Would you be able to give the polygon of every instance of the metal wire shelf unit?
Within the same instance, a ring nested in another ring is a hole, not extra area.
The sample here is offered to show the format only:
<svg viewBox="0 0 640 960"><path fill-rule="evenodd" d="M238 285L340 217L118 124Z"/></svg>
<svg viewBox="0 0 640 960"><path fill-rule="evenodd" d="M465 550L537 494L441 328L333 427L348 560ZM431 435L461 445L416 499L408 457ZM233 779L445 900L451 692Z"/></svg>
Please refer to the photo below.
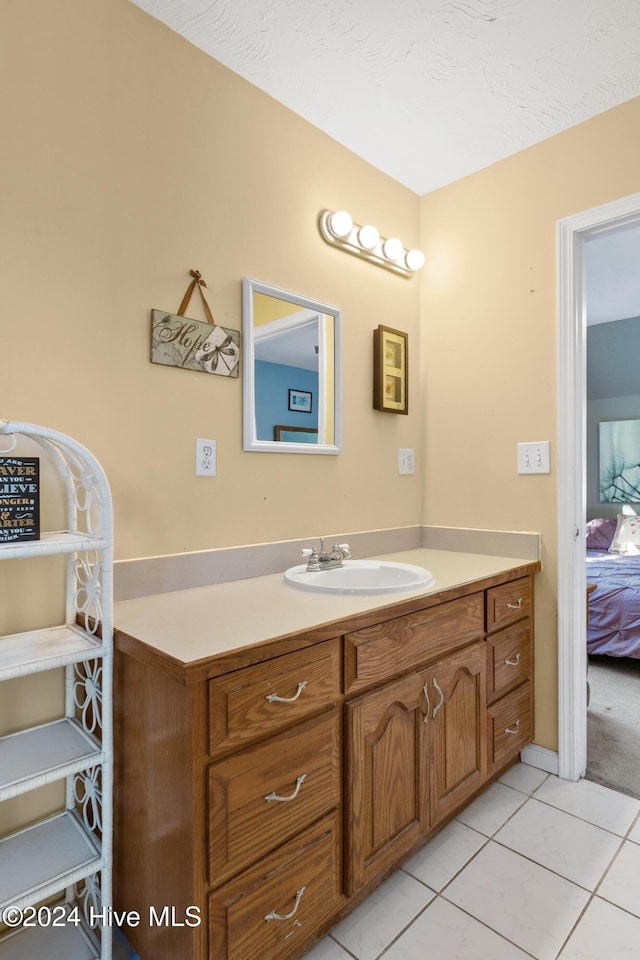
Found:
<svg viewBox="0 0 640 960"><path fill-rule="evenodd" d="M63 493L66 530L43 532L38 540L0 544L0 561L59 556L66 557L65 623L0 637L0 681L62 668L65 676L65 713L58 719L0 737L0 803L57 781L65 782L65 809L0 839L0 912L14 906L18 917L36 916L44 899L55 904L57 924L23 924L0 935L0 960L35 960L43 955L56 960L111 960L111 928L100 920L108 915L111 905L113 749L112 734L112 659L113 655L112 584L113 549L111 496L104 471L93 455L77 441L58 432L29 423L0 421L0 455L9 456L24 439L41 447L60 479Z"/></svg>

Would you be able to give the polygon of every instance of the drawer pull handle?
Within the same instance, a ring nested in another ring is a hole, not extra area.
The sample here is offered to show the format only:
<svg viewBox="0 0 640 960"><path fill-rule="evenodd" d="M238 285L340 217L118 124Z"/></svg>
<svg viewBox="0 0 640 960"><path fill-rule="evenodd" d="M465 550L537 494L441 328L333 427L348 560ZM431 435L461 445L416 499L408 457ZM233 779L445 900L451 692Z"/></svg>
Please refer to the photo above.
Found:
<svg viewBox="0 0 640 960"><path fill-rule="evenodd" d="M505 665L517 666L519 663L521 658L521 654L519 652L515 657L514 659L507 659L504 661Z"/></svg>
<svg viewBox="0 0 640 960"><path fill-rule="evenodd" d="M307 684L308 681L298 682L296 692L294 696L289 698L283 698L274 693L267 695L266 700L270 702L289 703L295 702L300 696Z"/></svg>
<svg viewBox="0 0 640 960"><path fill-rule="evenodd" d="M519 732L520 720L517 720L514 728L505 728L505 733L508 734L515 734Z"/></svg>
<svg viewBox="0 0 640 960"><path fill-rule="evenodd" d="M506 606L508 610L509 609L513 609L516 610L521 609L522 605L522 598L520 598L514 603L507 602Z"/></svg>
<svg viewBox="0 0 640 960"><path fill-rule="evenodd" d="M437 714L442 706L444 701L444 694L437 681L434 677L433 680L433 686L437 691L440 697L438 704L434 707L432 716L434 720L436 718Z"/></svg>
<svg viewBox="0 0 640 960"><path fill-rule="evenodd" d="M427 707L426 712L423 719L423 723L427 724L429 720L430 706L430 700L428 690L428 683L426 680L423 686L423 691L425 698Z"/></svg>
<svg viewBox="0 0 640 960"><path fill-rule="evenodd" d="M267 803L275 801L278 802L290 802L296 798L302 784L306 778L306 773L297 777L294 791L290 796L286 797L279 796L275 792L272 792L264 798Z"/></svg>
<svg viewBox="0 0 640 960"><path fill-rule="evenodd" d="M303 894L306 888L304 885L297 892L295 896L295 903L293 909L289 914L283 915L278 914L274 909L264 917L265 921L277 920L284 921L291 919L296 914Z"/></svg>

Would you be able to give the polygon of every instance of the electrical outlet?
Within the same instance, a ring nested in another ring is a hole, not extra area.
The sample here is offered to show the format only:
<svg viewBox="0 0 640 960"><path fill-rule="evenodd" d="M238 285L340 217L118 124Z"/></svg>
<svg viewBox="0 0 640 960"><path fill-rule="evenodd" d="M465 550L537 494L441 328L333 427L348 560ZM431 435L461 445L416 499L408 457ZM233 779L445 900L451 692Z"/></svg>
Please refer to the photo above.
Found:
<svg viewBox="0 0 640 960"><path fill-rule="evenodd" d="M212 477L216 476L216 441L208 439L196 439L196 446L195 475L198 476Z"/></svg>
<svg viewBox="0 0 640 960"><path fill-rule="evenodd" d="M517 443L517 462L518 474L546 474L550 473L550 445L549 441L543 441L539 442Z"/></svg>
<svg viewBox="0 0 640 960"><path fill-rule="evenodd" d="M410 448L398 448L398 473L401 475L410 475L414 474L414 450Z"/></svg>

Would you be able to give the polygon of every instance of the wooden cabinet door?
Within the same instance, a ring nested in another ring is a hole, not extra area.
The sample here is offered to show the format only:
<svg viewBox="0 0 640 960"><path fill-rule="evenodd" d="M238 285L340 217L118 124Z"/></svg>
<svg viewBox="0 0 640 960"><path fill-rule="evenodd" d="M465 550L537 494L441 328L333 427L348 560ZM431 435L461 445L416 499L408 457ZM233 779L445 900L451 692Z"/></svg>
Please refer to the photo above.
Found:
<svg viewBox="0 0 640 960"><path fill-rule="evenodd" d="M347 775L345 832L348 894L352 894L363 884L383 873L405 852L409 851L429 825L429 765L428 726L426 722L426 700L423 689L428 673L423 671L399 679L346 704Z"/></svg>
<svg viewBox="0 0 640 960"><path fill-rule="evenodd" d="M438 822L481 786L487 771L485 691L486 687L486 654L483 640L445 658L428 670L427 685L429 700L428 725L432 756L431 789L432 822Z"/></svg>

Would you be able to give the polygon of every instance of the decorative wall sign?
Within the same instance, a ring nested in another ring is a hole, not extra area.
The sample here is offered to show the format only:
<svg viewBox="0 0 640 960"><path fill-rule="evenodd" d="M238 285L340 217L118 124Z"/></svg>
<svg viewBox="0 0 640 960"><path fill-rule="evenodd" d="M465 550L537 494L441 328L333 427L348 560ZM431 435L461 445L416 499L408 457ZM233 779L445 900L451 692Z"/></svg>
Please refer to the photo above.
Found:
<svg viewBox="0 0 640 960"><path fill-rule="evenodd" d="M206 284L198 271L189 270L192 279L176 315L155 309L151 310L151 362L235 378L239 376L240 332L216 325L202 289ZM196 285L200 292L207 317L207 322L188 319L183 315Z"/></svg>
<svg viewBox="0 0 640 960"><path fill-rule="evenodd" d="M401 414L408 414L408 335L401 331L380 325L373 331L374 347L373 405L376 410Z"/></svg>
<svg viewBox="0 0 640 960"><path fill-rule="evenodd" d="M0 543L27 540L37 540L40 536L39 497L40 493L39 476L39 458L9 457L0 457Z"/></svg>

